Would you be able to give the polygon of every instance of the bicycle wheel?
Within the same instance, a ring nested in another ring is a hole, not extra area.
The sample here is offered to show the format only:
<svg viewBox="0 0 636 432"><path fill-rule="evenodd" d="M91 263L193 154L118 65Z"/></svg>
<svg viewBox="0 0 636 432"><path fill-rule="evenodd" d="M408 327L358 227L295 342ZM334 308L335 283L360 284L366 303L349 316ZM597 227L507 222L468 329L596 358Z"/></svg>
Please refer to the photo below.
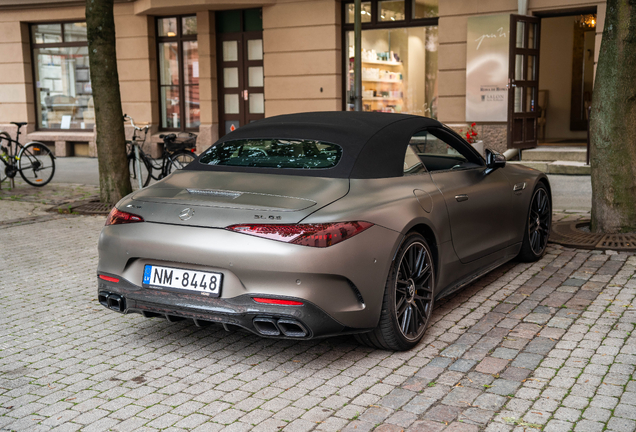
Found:
<svg viewBox="0 0 636 432"><path fill-rule="evenodd" d="M183 168L196 159L196 155L191 152L186 151L182 151L174 154L169 157L170 160L168 164L167 169L168 175L174 170L179 170Z"/></svg>
<svg viewBox="0 0 636 432"><path fill-rule="evenodd" d="M18 169L22 178L30 185L40 187L49 183L53 176L55 171L55 164L53 154L46 145L38 142L31 142L21 149L18 155Z"/></svg>
<svg viewBox="0 0 636 432"><path fill-rule="evenodd" d="M139 162L140 167L141 171L138 176L137 169L137 165L135 162L135 158L134 153L128 154L128 161L130 177L131 185L133 189L139 189L139 182L138 177L142 177L141 178L142 187L146 187L149 183L150 179L150 173L152 169L148 161L144 157L140 157Z"/></svg>
<svg viewBox="0 0 636 432"><path fill-rule="evenodd" d="M0 167L0 183L7 179L6 170L8 166L6 161L10 159L7 153L0 150L0 158L5 157L4 162ZM11 144L11 138L7 132L1 131L0 134L0 146L7 148L9 148Z"/></svg>

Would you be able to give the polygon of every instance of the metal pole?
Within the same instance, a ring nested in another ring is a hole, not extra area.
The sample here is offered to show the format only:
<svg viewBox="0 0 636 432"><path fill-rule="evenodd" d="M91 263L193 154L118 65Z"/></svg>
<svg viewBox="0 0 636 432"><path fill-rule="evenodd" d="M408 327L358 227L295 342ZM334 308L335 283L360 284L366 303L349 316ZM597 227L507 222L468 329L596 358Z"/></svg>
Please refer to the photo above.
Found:
<svg viewBox="0 0 636 432"><path fill-rule="evenodd" d="M362 91L361 68L361 0L355 0L354 40L354 111L362 111Z"/></svg>
<svg viewBox="0 0 636 432"><path fill-rule="evenodd" d="M527 15L528 4L528 0L518 0L518 14L521 15Z"/></svg>
<svg viewBox="0 0 636 432"><path fill-rule="evenodd" d="M586 165L590 165L590 148L591 144L590 131L590 120L592 108L591 104L587 109L587 139L586 160Z"/></svg>
<svg viewBox="0 0 636 432"><path fill-rule="evenodd" d="M133 143L134 147L135 155L135 160L136 170L138 182L139 189L143 188L142 182L141 163L140 165L139 147Z"/></svg>

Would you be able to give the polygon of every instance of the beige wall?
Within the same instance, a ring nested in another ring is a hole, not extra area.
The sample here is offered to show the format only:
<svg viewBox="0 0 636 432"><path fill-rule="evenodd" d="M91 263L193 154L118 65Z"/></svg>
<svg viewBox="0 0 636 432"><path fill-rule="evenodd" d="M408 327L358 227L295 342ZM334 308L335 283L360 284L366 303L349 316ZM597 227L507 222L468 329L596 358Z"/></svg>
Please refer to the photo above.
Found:
<svg viewBox="0 0 636 432"><path fill-rule="evenodd" d="M439 95L438 116L441 121L448 123L465 123L466 51L467 21L468 16L507 13L518 13L517 0L490 0L486 1L464 0L446 0L439 3ZM597 40L595 58L596 63L598 59L598 50L604 20L605 0L528 0L529 14L570 9L575 10L584 7L596 6L598 11ZM543 70L543 62L540 69Z"/></svg>
<svg viewBox="0 0 636 432"><path fill-rule="evenodd" d="M263 7L263 15L265 110L266 116L305 111L342 110L342 66L340 14L340 3L333 0L298 0L296 1L280 1L273 5Z"/></svg>
<svg viewBox="0 0 636 432"><path fill-rule="evenodd" d="M123 112L134 118L135 123L152 123L155 130L158 122L157 96L157 72L155 64L156 50L154 36L154 20L146 16L134 16L133 4L127 4L116 4L114 9L116 33L117 64L120 83L120 90Z"/></svg>

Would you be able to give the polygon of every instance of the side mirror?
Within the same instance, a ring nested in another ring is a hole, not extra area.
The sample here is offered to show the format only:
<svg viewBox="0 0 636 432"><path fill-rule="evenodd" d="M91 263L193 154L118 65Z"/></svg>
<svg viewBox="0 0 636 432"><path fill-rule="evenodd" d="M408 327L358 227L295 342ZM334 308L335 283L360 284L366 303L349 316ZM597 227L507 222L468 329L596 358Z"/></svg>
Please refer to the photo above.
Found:
<svg viewBox="0 0 636 432"><path fill-rule="evenodd" d="M503 168L506 164L506 160L505 156L495 151L488 149L485 150L486 156L486 165L488 169L488 172L492 171L498 168Z"/></svg>

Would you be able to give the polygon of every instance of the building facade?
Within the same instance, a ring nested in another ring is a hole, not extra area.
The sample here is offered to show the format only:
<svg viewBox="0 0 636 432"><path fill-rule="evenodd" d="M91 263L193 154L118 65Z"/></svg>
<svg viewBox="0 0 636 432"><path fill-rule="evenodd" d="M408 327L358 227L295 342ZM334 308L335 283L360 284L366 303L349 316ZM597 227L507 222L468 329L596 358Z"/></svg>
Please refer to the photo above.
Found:
<svg viewBox="0 0 636 432"><path fill-rule="evenodd" d="M137 122L150 124L149 149L158 154L161 133L187 131L197 133L199 152L231 130L266 116L297 112L352 109L354 2L333 0L132 0L114 4L122 110ZM461 130L474 120L467 105L477 79L472 76L473 28L479 28L476 16L508 22L510 15L519 13L517 0L371 0L362 2L363 109L430 116ZM27 121L25 140L39 140L50 146L57 156L96 156L94 114L88 59L84 3L75 1L0 0L0 129L15 135L14 121ZM584 108L589 104L604 18L605 2L588 0L529 0L527 14L538 18L537 25L524 32L527 41L536 41L536 50L511 66L512 76L523 69L525 79L512 94L508 116L476 121L476 131L487 147L505 150L514 114L527 111L539 123L542 141L581 140L584 136ZM498 37L510 38L510 28L496 29L478 37L489 43ZM501 98L482 94L482 102ZM506 93L500 85L491 88Z"/></svg>

